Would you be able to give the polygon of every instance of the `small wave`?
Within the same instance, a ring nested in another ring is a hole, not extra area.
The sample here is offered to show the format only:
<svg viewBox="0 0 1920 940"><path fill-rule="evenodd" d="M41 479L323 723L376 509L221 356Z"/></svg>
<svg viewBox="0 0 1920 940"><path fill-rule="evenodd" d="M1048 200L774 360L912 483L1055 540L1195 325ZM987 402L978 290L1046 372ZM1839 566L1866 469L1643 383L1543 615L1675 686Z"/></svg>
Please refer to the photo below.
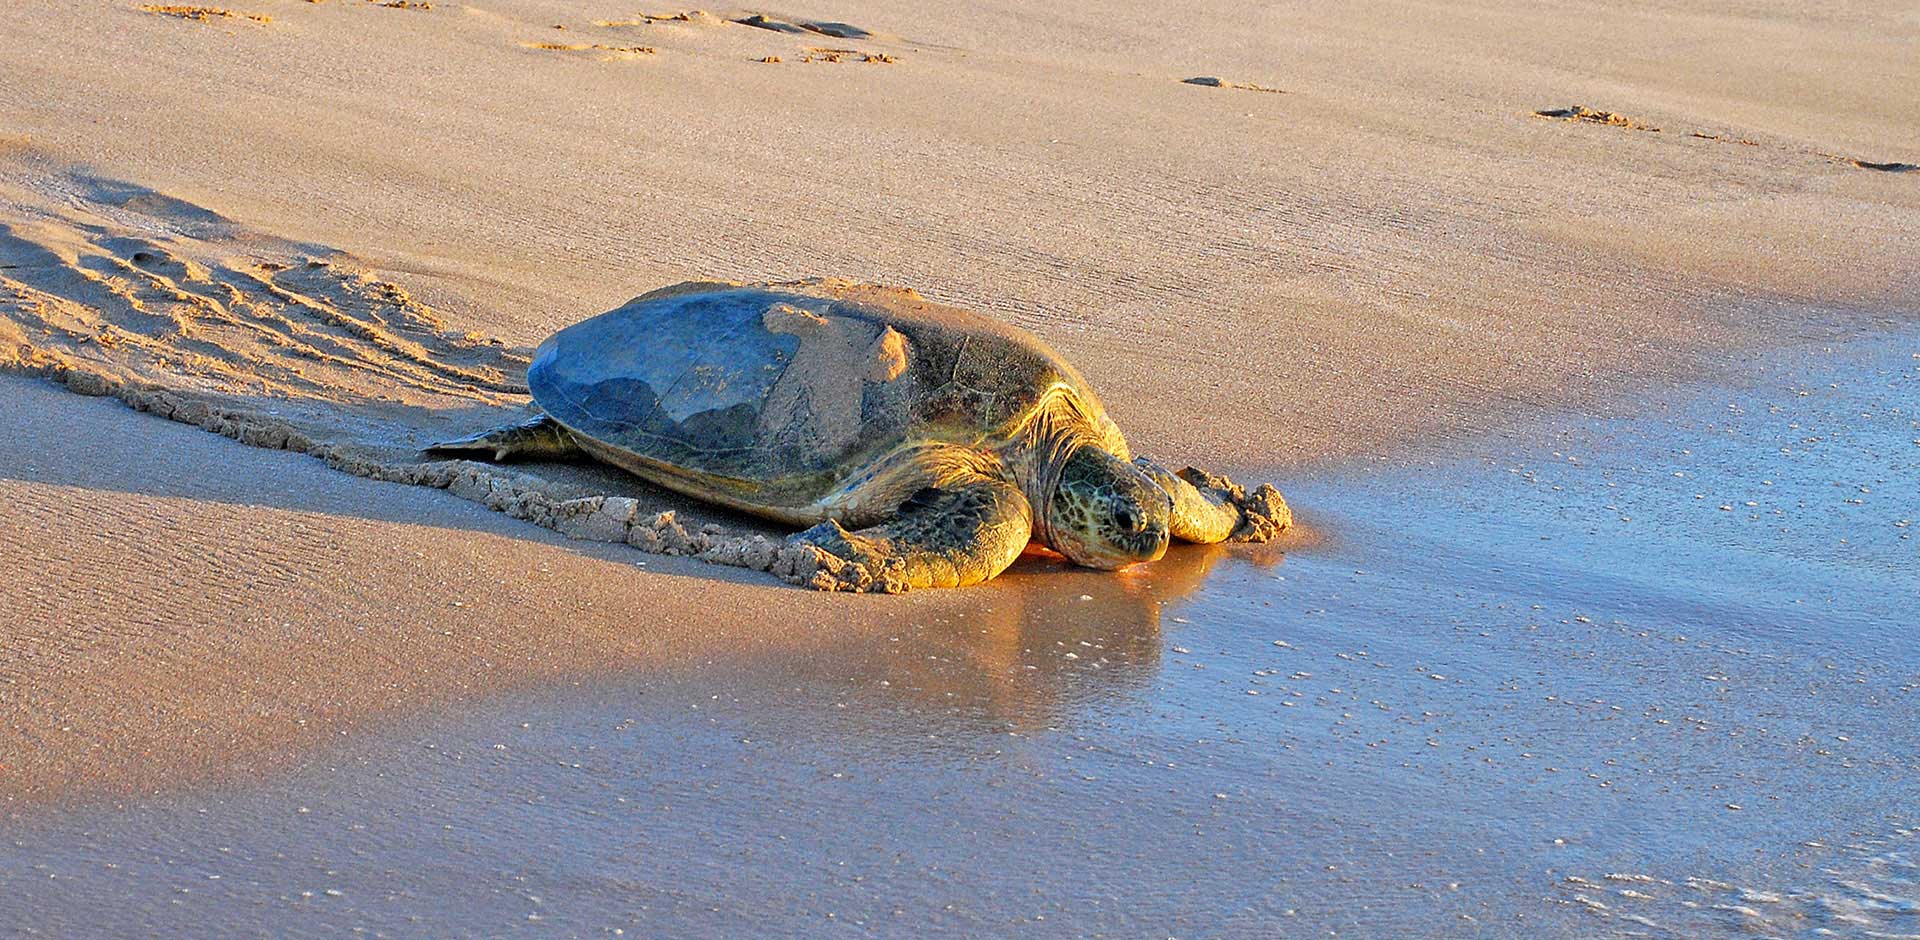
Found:
<svg viewBox="0 0 1920 940"><path fill-rule="evenodd" d="M1594 878L1571 875L1559 881L1557 901L1583 908L1615 929L1600 936L1715 938L1802 938L1861 937L1876 940L1920 940L1920 862L1916 861L1915 829L1895 829L1889 836L1831 848L1808 842L1829 854L1818 869L1823 883L1797 886L1744 884L1698 875L1682 875L1671 879L1643 873L1613 872ZM1601 902L1593 895L1606 883L1617 884Z"/></svg>

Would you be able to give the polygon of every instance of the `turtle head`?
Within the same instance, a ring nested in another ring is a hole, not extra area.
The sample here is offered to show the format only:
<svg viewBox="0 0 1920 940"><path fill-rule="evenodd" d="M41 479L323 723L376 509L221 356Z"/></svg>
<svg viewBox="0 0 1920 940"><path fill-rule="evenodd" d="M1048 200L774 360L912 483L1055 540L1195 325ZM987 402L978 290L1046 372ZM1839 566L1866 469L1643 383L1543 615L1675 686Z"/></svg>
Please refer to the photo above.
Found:
<svg viewBox="0 0 1920 940"><path fill-rule="evenodd" d="M1067 457L1046 509L1049 544L1075 563L1092 568L1114 569L1162 558L1168 543L1172 500L1153 480L1129 463L1096 446L1079 446Z"/></svg>

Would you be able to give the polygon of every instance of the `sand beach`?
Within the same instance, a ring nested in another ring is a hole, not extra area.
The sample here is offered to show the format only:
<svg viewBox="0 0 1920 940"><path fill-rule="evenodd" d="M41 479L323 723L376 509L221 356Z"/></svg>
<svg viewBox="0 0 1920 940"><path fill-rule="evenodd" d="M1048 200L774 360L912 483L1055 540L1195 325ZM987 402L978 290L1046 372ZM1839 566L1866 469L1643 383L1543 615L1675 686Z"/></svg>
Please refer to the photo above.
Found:
<svg viewBox="0 0 1920 940"><path fill-rule="evenodd" d="M19 0L0 15L0 604L0 935L533 936L1733 936L1916 931L1911 713L1920 441L1920 126L1902 89L1920 86L1920 15L1875 4L984 5L827 2L810 8L680 10L591 2L245 0L226 6ZM618 497L635 521L672 511L680 536L778 540L785 532L582 464L434 470L420 446L525 414L528 357L551 332L674 281L820 277L899 285L1032 331L1080 367L1136 450L1280 486L1302 523L1281 545L1179 548L1158 564L1101 574L1036 551L986 586L885 597L812 593L758 571L597 539L540 505Z"/></svg>

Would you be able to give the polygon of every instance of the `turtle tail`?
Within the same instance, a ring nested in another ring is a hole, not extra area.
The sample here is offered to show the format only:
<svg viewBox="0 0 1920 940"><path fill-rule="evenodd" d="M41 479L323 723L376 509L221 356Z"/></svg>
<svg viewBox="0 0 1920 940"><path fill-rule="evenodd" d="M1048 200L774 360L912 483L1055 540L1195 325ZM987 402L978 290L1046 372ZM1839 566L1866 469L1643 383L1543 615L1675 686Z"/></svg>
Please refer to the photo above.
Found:
<svg viewBox="0 0 1920 940"><path fill-rule="evenodd" d="M570 430L549 416L542 414L526 422L499 427L466 437L432 444L425 448L425 453L501 462L514 459L539 460L560 460L581 458L585 456Z"/></svg>

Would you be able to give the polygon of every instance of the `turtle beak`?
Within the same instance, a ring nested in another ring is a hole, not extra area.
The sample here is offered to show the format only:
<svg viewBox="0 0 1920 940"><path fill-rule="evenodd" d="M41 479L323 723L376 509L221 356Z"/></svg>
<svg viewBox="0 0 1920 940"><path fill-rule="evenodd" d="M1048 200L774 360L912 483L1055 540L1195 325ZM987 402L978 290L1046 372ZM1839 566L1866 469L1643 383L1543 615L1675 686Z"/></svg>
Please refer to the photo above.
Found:
<svg viewBox="0 0 1920 940"><path fill-rule="evenodd" d="M1118 569L1157 561L1163 558L1169 546L1170 538L1167 525L1152 521L1114 547L1124 550L1124 556L1110 567Z"/></svg>
<svg viewBox="0 0 1920 940"><path fill-rule="evenodd" d="M1167 526L1160 523L1154 523L1147 528L1143 535L1149 541L1146 547L1151 551L1145 561L1150 562L1157 561L1164 557L1169 545L1170 537Z"/></svg>

